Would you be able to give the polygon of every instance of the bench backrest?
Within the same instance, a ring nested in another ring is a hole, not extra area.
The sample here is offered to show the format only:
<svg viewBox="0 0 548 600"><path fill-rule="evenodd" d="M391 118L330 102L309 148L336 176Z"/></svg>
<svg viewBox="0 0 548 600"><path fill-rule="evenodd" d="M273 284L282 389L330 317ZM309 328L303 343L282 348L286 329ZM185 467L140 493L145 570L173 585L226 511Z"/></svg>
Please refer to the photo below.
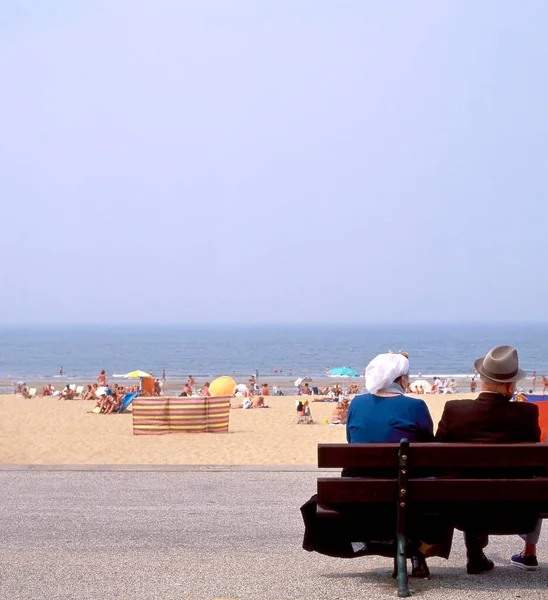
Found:
<svg viewBox="0 0 548 600"><path fill-rule="evenodd" d="M448 443L447 443L409 443L410 453L408 459L409 469L443 469L488 468L513 468L544 467L548 466L548 444L537 443L515 444ZM323 468L398 468L399 443L380 443L376 444L318 444L318 467Z"/></svg>
<svg viewBox="0 0 548 600"><path fill-rule="evenodd" d="M459 444L417 443L409 445L405 459L406 496L414 502L460 502L464 501L485 502L538 502L548 507L548 477L530 478L519 478L519 470L546 467L548 463L548 444ZM400 443L384 444L319 444L318 449L318 466L324 468L346 467L356 469L372 469L363 477L318 478L318 501L327 504L393 501L400 493L398 483ZM517 478L481 476L468 477L465 472L470 469L516 469ZM416 470L427 470L438 478L421 474L413 475ZM377 477L374 471L385 470ZM464 476L457 471L463 470Z"/></svg>

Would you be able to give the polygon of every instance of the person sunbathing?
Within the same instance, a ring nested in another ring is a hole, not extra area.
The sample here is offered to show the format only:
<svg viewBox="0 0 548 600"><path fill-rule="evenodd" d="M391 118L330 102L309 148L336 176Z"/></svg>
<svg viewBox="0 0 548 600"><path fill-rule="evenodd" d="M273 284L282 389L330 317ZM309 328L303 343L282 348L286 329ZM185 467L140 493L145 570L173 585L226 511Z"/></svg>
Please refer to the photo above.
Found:
<svg viewBox="0 0 548 600"><path fill-rule="evenodd" d="M53 386L49 385L45 385L42 389L41 394L40 394L42 397L51 396L53 392Z"/></svg>
<svg viewBox="0 0 548 600"><path fill-rule="evenodd" d="M95 398L95 395L94 390L91 384L88 384L85 392L83 398L83 400L91 400Z"/></svg>
<svg viewBox="0 0 548 600"><path fill-rule="evenodd" d="M94 408L90 411L87 412L90 412L95 413L100 412L98 413L103 413L106 408L108 404L108 398L109 398L106 394L102 394L98 399ZM95 409L99 409L98 411Z"/></svg>
<svg viewBox="0 0 548 600"><path fill-rule="evenodd" d="M119 410L122 404L122 396L118 393L113 393L112 395L107 397L107 402L105 403L105 407L104 414L111 414L116 408Z"/></svg>
<svg viewBox="0 0 548 600"><path fill-rule="evenodd" d="M71 388L69 384L67 384L67 385L63 390L59 398L60 399L70 400L74 399L75 393L75 391Z"/></svg>
<svg viewBox="0 0 548 600"><path fill-rule="evenodd" d="M264 398L263 396L259 396L254 400L252 404L252 408L269 408L269 406L264 404Z"/></svg>
<svg viewBox="0 0 548 600"><path fill-rule="evenodd" d="M27 387L23 387L21 391L22 396L27 399L30 399L31 397L31 396L29 392Z"/></svg>
<svg viewBox="0 0 548 600"><path fill-rule="evenodd" d="M262 396L269 396L270 394L269 388L268 387L268 383L263 383L262 386L262 393L261 391Z"/></svg>
<svg viewBox="0 0 548 600"><path fill-rule="evenodd" d="M343 404L342 402L338 402L334 410L333 411L331 419L329 423L330 424L342 424L343 422L342 420L344 411Z"/></svg>
<svg viewBox="0 0 548 600"><path fill-rule="evenodd" d="M246 398L243 403L244 404L232 405L229 407L232 409L249 409L253 408L252 400L250 398Z"/></svg>

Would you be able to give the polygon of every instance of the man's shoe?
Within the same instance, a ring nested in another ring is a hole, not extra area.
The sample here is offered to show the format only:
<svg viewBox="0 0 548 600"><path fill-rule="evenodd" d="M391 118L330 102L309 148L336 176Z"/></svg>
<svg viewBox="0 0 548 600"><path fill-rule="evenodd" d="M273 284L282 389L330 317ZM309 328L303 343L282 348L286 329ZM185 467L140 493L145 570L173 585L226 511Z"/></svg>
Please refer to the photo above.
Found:
<svg viewBox="0 0 548 600"><path fill-rule="evenodd" d="M494 563L490 560L482 553L481 558L476 560L468 560L466 569L468 574L480 574L480 573L492 570L494 567Z"/></svg>
<svg viewBox="0 0 548 600"><path fill-rule="evenodd" d="M430 572L428 567L424 556L419 555L411 557L412 566L412 570L411 577L418 578L430 578Z"/></svg>
<svg viewBox="0 0 548 600"><path fill-rule="evenodd" d="M533 571L537 570L538 566L538 562L536 556L525 556L521 553L511 556L511 563L512 565L527 571Z"/></svg>

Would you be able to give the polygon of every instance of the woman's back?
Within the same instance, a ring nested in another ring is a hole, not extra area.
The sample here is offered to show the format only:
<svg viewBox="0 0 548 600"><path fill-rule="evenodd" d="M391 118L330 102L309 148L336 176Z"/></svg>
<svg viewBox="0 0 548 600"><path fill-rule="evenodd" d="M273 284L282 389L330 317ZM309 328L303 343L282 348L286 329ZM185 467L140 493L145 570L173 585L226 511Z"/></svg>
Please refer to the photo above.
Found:
<svg viewBox="0 0 548 600"><path fill-rule="evenodd" d="M412 442L428 442L433 441L433 424L428 408L423 400L412 398L404 395L386 396L380 396L373 394L364 394L355 397L350 404L347 419L347 439L349 443L366 443L399 442L403 437Z"/></svg>

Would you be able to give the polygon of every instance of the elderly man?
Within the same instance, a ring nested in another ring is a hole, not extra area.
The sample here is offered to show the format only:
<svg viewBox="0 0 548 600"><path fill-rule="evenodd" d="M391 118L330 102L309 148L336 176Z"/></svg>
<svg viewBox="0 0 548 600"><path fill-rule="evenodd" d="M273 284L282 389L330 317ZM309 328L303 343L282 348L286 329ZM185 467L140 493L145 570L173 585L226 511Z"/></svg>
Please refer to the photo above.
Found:
<svg viewBox="0 0 548 600"><path fill-rule="evenodd" d="M436 441L443 442L522 443L540 441L540 430L538 422L538 406L531 404L510 402L514 394L517 382L526 377L526 372L519 368L519 362L517 350L509 346L497 346L488 352L486 356L475 361L474 366L480 376L481 392L476 400L457 400L447 402L436 434ZM464 531L467 553L467 573L476 574L493 569L494 563L485 556L483 549L488 545L488 535L473 531ZM532 538L526 536L530 552ZM517 558L522 555L515 555L512 559L512 565ZM538 534L541 528L537 525Z"/></svg>

